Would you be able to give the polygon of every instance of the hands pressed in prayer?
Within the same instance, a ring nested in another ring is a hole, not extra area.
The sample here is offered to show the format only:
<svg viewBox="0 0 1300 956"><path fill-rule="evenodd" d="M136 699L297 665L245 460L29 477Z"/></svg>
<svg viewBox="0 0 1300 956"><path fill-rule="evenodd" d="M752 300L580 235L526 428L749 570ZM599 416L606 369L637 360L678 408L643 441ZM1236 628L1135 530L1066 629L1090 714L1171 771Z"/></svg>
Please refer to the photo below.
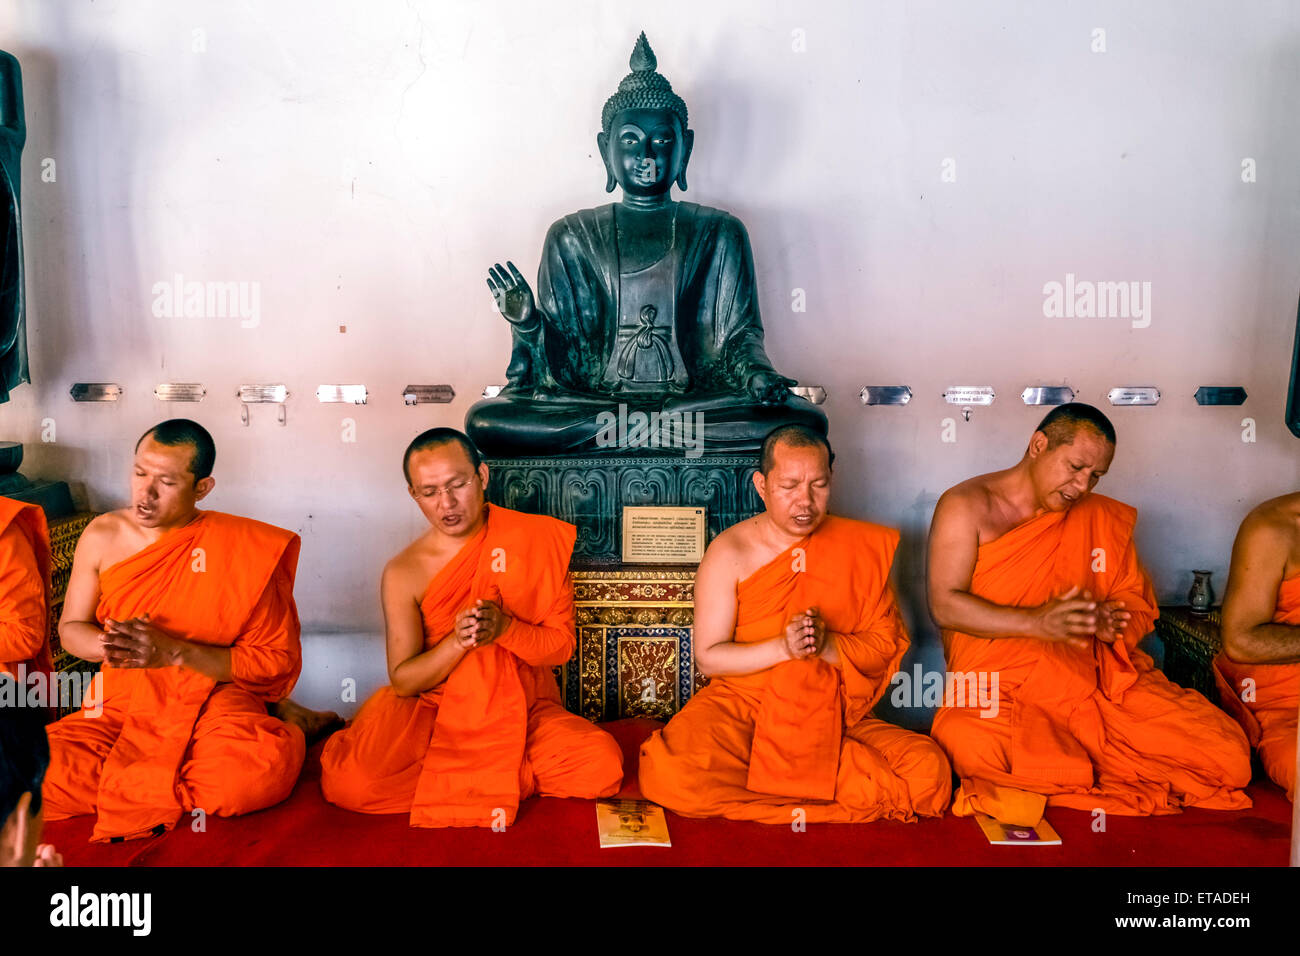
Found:
<svg viewBox="0 0 1300 956"><path fill-rule="evenodd" d="M817 608L809 608L804 612L793 615L786 627L783 636L786 651L792 660L798 660L814 657L820 654L826 643L826 628Z"/></svg>
<svg viewBox="0 0 1300 956"><path fill-rule="evenodd" d="M1098 618L1095 636L1104 643L1111 644L1122 639L1124 634L1124 629L1132 615L1123 609L1126 605L1121 601L1106 601L1100 603L1098 607Z"/></svg>
<svg viewBox="0 0 1300 956"><path fill-rule="evenodd" d="M105 619L101 641L105 662L115 667L152 669L170 666L177 663L178 641L150 623L150 614L145 614L126 621L117 621L109 618Z"/></svg>
<svg viewBox="0 0 1300 956"><path fill-rule="evenodd" d="M812 625L815 642L811 656L820 656L827 646L829 634L823 618L821 618L819 609L811 606L804 614Z"/></svg>
<svg viewBox="0 0 1300 956"><path fill-rule="evenodd" d="M487 646L497 639L511 625L512 619L494 602L479 599L473 607L462 611L457 617L453 634L464 649Z"/></svg>
<svg viewBox="0 0 1300 956"><path fill-rule="evenodd" d="M753 399L761 404L770 405L781 404L789 394L789 387L795 384L795 380L787 378L771 371L760 371L751 375L748 384L748 390Z"/></svg>
<svg viewBox="0 0 1300 956"><path fill-rule="evenodd" d="M1036 614L1036 633L1045 640L1064 643L1080 649L1088 649L1091 645L1091 639L1098 634L1100 622L1096 603L1092 598L1091 592L1075 586L1038 608Z"/></svg>
<svg viewBox="0 0 1300 956"><path fill-rule="evenodd" d="M457 614L453 628L452 635L460 647L467 650L478 646L476 638L478 627L478 620L473 607L461 611Z"/></svg>
<svg viewBox="0 0 1300 956"><path fill-rule="evenodd" d="M500 606L493 602L479 599L472 610L478 623L477 640L480 646L490 643L500 637L512 622L511 618L506 614Z"/></svg>

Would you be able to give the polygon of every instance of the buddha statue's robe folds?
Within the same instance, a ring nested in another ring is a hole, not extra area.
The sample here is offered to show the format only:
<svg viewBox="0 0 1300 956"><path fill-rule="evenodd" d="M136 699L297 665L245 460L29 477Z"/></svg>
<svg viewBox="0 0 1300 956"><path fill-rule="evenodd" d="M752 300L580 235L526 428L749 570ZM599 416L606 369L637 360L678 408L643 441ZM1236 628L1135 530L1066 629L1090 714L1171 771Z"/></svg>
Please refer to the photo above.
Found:
<svg viewBox="0 0 1300 956"><path fill-rule="evenodd" d="M765 352L749 240L743 224L728 212L682 201L673 205L668 247L660 259L638 270L621 265L615 204L575 212L554 223L546 238L539 272L537 318L533 328L514 328L514 345L504 395L475 403L467 418L467 432L485 454L597 452L598 414L626 403L628 408L687 414L702 411L707 446L719 450L755 448L767 432L781 424L798 421L824 432L825 415L809 402L792 394L776 404L762 405L747 390L752 375L762 372L776 374Z"/></svg>

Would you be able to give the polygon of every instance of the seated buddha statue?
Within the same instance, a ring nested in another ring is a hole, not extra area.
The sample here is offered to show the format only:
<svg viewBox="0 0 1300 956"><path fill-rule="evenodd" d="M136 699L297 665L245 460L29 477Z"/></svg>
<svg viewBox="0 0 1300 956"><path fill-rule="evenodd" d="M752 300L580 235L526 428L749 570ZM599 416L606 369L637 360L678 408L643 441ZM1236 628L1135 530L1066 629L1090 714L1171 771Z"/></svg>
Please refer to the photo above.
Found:
<svg viewBox="0 0 1300 956"><path fill-rule="evenodd" d="M789 391L795 381L777 373L765 352L752 253L744 224L725 211L671 198L674 183L684 192L694 133L688 126L686 104L657 69L656 59L642 32L630 58L631 71L604 105L597 142L607 173L606 192L622 189L622 201L571 213L550 226L543 248L536 295L513 263L492 266L487 283L512 331L512 353L502 391L471 406L465 429L484 454L499 457L594 454L617 449L600 446L598 416L624 405L631 411L691 414L702 424L705 452L755 451L769 432L783 424L801 424L825 434L827 417L819 408Z"/></svg>

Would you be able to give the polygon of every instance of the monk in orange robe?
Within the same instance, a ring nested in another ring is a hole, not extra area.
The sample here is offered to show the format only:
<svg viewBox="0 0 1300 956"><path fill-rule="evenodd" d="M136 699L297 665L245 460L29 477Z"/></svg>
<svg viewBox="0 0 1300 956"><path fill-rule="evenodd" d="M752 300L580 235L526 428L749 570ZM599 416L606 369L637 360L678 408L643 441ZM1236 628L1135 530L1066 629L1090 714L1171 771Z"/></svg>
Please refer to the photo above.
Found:
<svg viewBox="0 0 1300 956"><path fill-rule="evenodd" d="M148 835L174 827L183 813L237 815L273 805L289 795L305 757L306 735L316 729L300 709L283 720L268 714L266 704L287 697L301 669L299 622L292 593L300 540L289 531L246 518L194 508L216 484L211 474L215 452L210 434L197 423L179 418L154 426L136 443L131 506L96 517L79 538L60 625L61 642L70 653L102 664L102 698L83 701L83 709L49 726L51 763L42 788L47 820L97 812L92 841L107 841Z"/></svg>
<svg viewBox="0 0 1300 956"><path fill-rule="evenodd" d="M39 506L0 496L0 671L21 676L20 670L48 674L51 669L48 635L48 615L51 563L49 539L45 514Z"/></svg>
<svg viewBox="0 0 1300 956"><path fill-rule="evenodd" d="M1169 814L1188 806L1235 810L1251 806L1242 790L1251 779L1248 746L1239 726L1202 696L1168 681L1136 645L1149 632L1158 613L1154 593L1134 546L1135 509L1091 492L1114 458L1115 436L1112 424L1095 407L1075 402L1052 409L1035 431L1023 459L1010 469L973 478L945 492L936 506L929 542L929 597L932 616L942 629L949 672L997 681L997 707L978 710L944 701L930 731L948 753L962 782L953 804L958 816L980 811L1012 825L1034 826L1048 805L1130 815Z"/></svg>
<svg viewBox="0 0 1300 956"><path fill-rule="evenodd" d="M1223 649L1214 662L1222 705L1241 723L1270 777L1295 800L1297 761L1297 719L1300 708L1300 493L1294 493L1259 504L1243 521L1234 545L1221 619Z"/></svg>
<svg viewBox="0 0 1300 956"><path fill-rule="evenodd" d="M802 426L782 426L767 437L755 486L766 510L718 534L705 553L695 583L695 649L697 666L710 680L661 731L655 732L641 747L639 781L644 796L680 814L695 817L715 816L768 823L901 821L944 814L951 794L951 768L934 741L870 716L910 644L888 579L899 537L897 530L827 514L833 455L824 437Z"/></svg>
<svg viewBox="0 0 1300 956"><path fill-rule="evenodd" d="M390 683L366 701L352 725L329 739L322 754L322 791L327 801L365 813L408 813L412 827L482 826L500 829L513 823L521 801L531 795L590 798L614 795L622 782L622 752L611 735L562 708L552 668L569 660L575 647L573 588L567 570L577 530L571 525L546 516L527 515L484 502L489 472L469 438L452 428L434 428L416 437L402 461L409 492L432 527L387 564L381 582Z"/></svg>

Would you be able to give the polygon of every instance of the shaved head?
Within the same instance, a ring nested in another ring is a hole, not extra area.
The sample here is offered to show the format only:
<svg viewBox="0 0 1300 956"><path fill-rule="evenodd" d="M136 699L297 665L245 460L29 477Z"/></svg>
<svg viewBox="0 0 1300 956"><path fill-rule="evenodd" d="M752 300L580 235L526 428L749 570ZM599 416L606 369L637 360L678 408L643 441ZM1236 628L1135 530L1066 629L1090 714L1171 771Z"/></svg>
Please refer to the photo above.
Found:
<svg viewBox="0 0 1300 956"><path fill-rule="evenodd" d="M190 463L190 470L194 476L196 482L210 476L213 470L215 459L215 444L209 432L198 423L188 419L172 419L159 423L148 430L137 440L136 452L147 437L161 445L171 447L187 445L194 448Z"/></svg>
<svg viewBox="0 0 1300 956"><path fill-rule="evenodd" d="M403 471L408 484L411 485L410 462L412 455L422 450L430 449L453 443L460 445L475 470L482 464L482 457L474 443L461 431L448 427L438 427L426 431L417 436L408 446L403 457Z"/></svg>
<svg viewBox="0 0 1300 956"><path fill-rule="evenodd" d="M777 428L766 436L762 445L760 471L765 476L769 475L775 463L775 452L778 445L796 448L819 447L826 451L828 468L832 466L835 457L827 438L823 435L806 426L797 424L789 424Z"/></svg>
<svg viewBox="0 0 1300 956"><path fill-rule="evenodd" d="M1061 445L1073 443L1077 431L1081 428L1089 428L1111 445L1116 445L1116 434L1112 423L1099 409L1084 403L1067 403L1054 408L1045 416L1035 430L1045 434L1048 440L1046 450L1052 450Z"/></svg>

